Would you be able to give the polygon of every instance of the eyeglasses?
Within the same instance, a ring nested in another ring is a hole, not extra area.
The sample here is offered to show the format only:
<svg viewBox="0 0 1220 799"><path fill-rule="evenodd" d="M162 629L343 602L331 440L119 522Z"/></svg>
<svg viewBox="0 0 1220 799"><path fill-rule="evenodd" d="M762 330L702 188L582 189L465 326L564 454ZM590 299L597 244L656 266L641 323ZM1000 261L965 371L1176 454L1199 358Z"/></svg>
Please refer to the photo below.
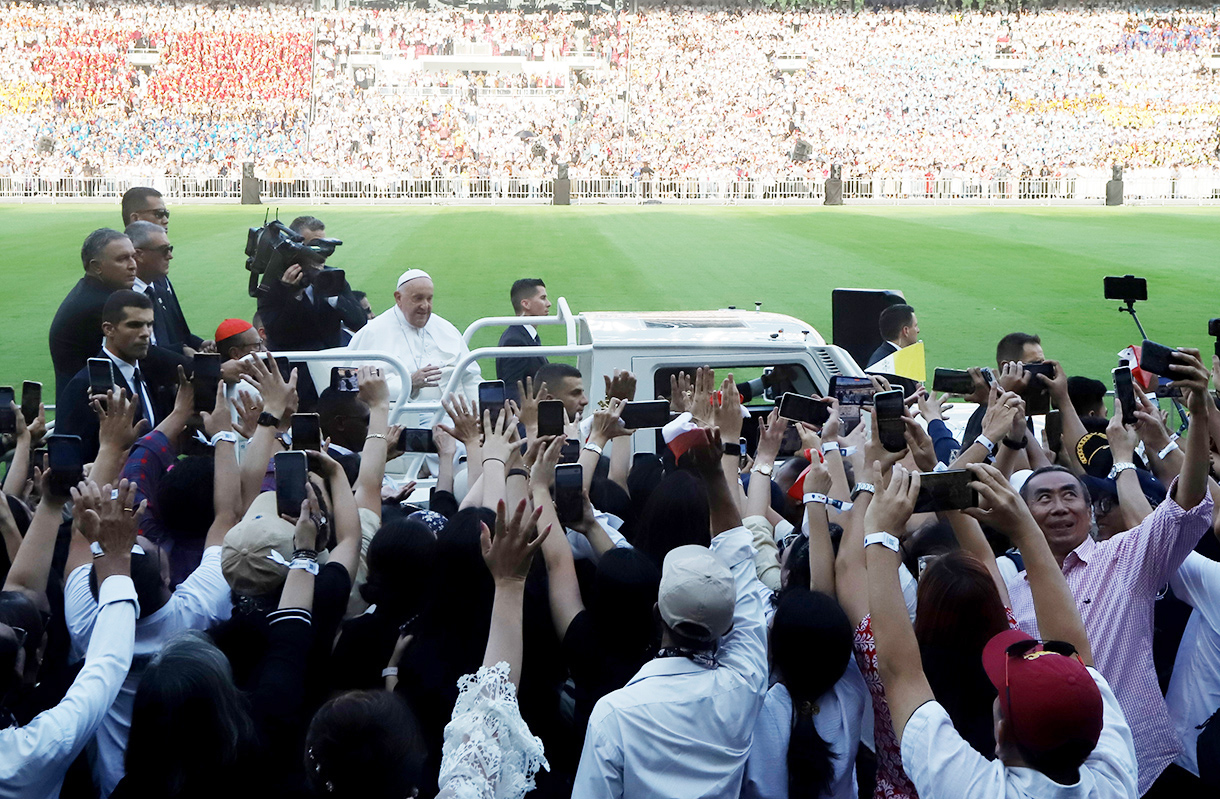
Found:
<svg viewBox="0 0 1220 799"><path fill-rule="evenodd" d="M1107 494L1095 498L1092 502L1092 507L1096 515L1101 516L1109 513L1117 507L1119 503L1117 498Z"/></svg>
<svg viewBox="0 0 1220 799"><path fill-rule="evenodd" d="M170 215L170 211L166 209L154 209L144 212L150 214L159 219L169 219Z"/></svg>
<svg viewBox="0 0 1220 799"><path fill-rule="evenodd" d="M168 255L173 253L174 247L173 245L162 245L164 246L149 248L136 248L142 251L149 252L155 252L160 254L163 256Z"/></svg>
<svg viewBox="0 0 1220 799"><path fill-rule="evenodd" d="M1008 721L1015 726L1011 696L1009 673L1009 666L1012 660L1024 657L1041 644L1042 652L1052 653L1068 657L1075 657L1083 666L1083 661L1079 656L1075 647L1070 643L1064 641L1027 639L1015 642L1006 648L1005 675L1005 693Z"/></svg>

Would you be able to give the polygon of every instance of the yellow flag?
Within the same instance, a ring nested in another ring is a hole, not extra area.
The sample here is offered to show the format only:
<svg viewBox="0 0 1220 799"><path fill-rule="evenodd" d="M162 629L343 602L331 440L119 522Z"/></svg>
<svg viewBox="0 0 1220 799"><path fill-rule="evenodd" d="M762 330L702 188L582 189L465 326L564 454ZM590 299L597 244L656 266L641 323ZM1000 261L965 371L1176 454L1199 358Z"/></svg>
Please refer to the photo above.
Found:
<svg viewBox="0 0 1220 799"><path fill-rule="evenodd" d="M914 344L896 351L880 361L867 367L867 372L895 375L919 382L926 382L926 372L924 342L919 341Z"/></svg>

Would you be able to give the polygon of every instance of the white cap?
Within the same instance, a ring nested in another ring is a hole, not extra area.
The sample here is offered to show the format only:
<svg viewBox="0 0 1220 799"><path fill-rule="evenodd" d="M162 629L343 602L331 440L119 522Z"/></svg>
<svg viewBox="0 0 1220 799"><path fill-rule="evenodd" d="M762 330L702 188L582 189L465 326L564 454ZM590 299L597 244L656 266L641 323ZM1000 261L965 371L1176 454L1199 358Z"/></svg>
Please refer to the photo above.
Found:
<svg viewBox="0 0 1220 799"><path fill-rule="evenodd" d="M405 283L411 280L419 278L426 278L431 279L429 274L422 270L418 269L409 269L400 276L396 285L396 288L400 287Z"/></svg>
<svg viewBox="0 0 1220 799"><path fill-rule="evenodd" d="M659 613L666 624L676 632L688 638L704 642L716 641L732 628L736 596L734 579L728 567L705 546L685 545L671 550L664 559L658 598Z"/></svg>

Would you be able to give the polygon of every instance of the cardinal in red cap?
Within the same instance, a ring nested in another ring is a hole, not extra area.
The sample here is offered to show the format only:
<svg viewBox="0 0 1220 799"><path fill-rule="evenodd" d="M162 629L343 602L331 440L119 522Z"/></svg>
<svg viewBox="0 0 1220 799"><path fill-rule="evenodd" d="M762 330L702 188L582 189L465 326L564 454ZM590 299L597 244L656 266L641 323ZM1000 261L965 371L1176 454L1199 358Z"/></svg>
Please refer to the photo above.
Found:
<svg viewBox="0 0 1220 799"><path fill-rule="evenodd" d="M257 329L247 320L229 318L223 321L217 328L215 338L217 351L221 354L223 360L233 360L242 358L251 353L261 351L265 349L262 339Z"/></svg>

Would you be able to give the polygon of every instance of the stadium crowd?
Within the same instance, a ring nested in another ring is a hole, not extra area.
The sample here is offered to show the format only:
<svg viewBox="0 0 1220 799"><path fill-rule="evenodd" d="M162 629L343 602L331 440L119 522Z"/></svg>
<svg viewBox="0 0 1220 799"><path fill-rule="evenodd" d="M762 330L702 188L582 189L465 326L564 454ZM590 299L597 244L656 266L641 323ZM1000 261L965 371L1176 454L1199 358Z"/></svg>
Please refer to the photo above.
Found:
<svg viewBox="0 0 1220 799"><path fill-rule="evenodd" d="M1198 349L1142 350L1130 375L1138 387L1108 413L1105 383L1074 371L1067 353L1044 353L1038 335L1016 332L999 337L994 368L970 368L960 393L978 406L958 438L946 424L944 396L872 376L875 409L856 424L834 395L812 401L822 415L794 424L759 399L800 384L789 367L740 384L705 367L669 376L656 452L633 454L628 420L650 394L629 371L597 376L536 356L532 319L552 307L541 278L504 286L519 321L500 340L528 358L497 361L497 374L517 385L503 404L486 397L477 364L454 374L466 348L427 272L409 268L396 282L393 305L379 316L326 261L326 225L312 216L292 221L290 238L310 251L264 264L256 319L207 320L209 339L192 332L170 279L172 213L156 190L134 188L122 199L123 230L97 229L82 244L83 276L61 305L48 334L57 377L54 429L29 386L0 415L10 454L0 505L0 797L108 796L595 797L1198 797L1220 786L1220 483L1220 353L1207 369ZM390 426L396 377L359 363L318 387L303 365L281 364L266 350L329 348L340 363L366 349L395 354L409 374L411 398L442 401L445 417L429 431ZM880 358L922 336L913 307L898 304L879 316ZM422 457L436 481L423 507L407 503L415 487L387 477L387 462ZM1179 393L1179 431L1143 391L1158 382ZM586 380L605 384L605 401L590 405ZM1059 424L1033 427L1052 399Z"/></svg>
<svg viewBox="0 0 1220 799"><path fill-rule="evenodd" d="M0 19L0 176L187 175L205 179L234 174L241 161L255 161L260 174L284 181L317 177L484 176L554 171L556 162L571 163L574 177L623 177L645 171L660 177L825 176L831 163L843 163L846 177L900 172L947 177L1074 176L1101 173L1114 165L1184 174L1212 173L1220 162L1220 117L1215 74L1202 60L1220 46L1214 10L1146 14L1115 10L1058 10L1018 15L877 10L859 13L726 11L687 8L600 15L399 9L313 12L287 5L216 7L206 4L51 6L9 3ZM515 66L484 72L448 72L428 58L475 51L494 57L516 57Z"/></svg>

